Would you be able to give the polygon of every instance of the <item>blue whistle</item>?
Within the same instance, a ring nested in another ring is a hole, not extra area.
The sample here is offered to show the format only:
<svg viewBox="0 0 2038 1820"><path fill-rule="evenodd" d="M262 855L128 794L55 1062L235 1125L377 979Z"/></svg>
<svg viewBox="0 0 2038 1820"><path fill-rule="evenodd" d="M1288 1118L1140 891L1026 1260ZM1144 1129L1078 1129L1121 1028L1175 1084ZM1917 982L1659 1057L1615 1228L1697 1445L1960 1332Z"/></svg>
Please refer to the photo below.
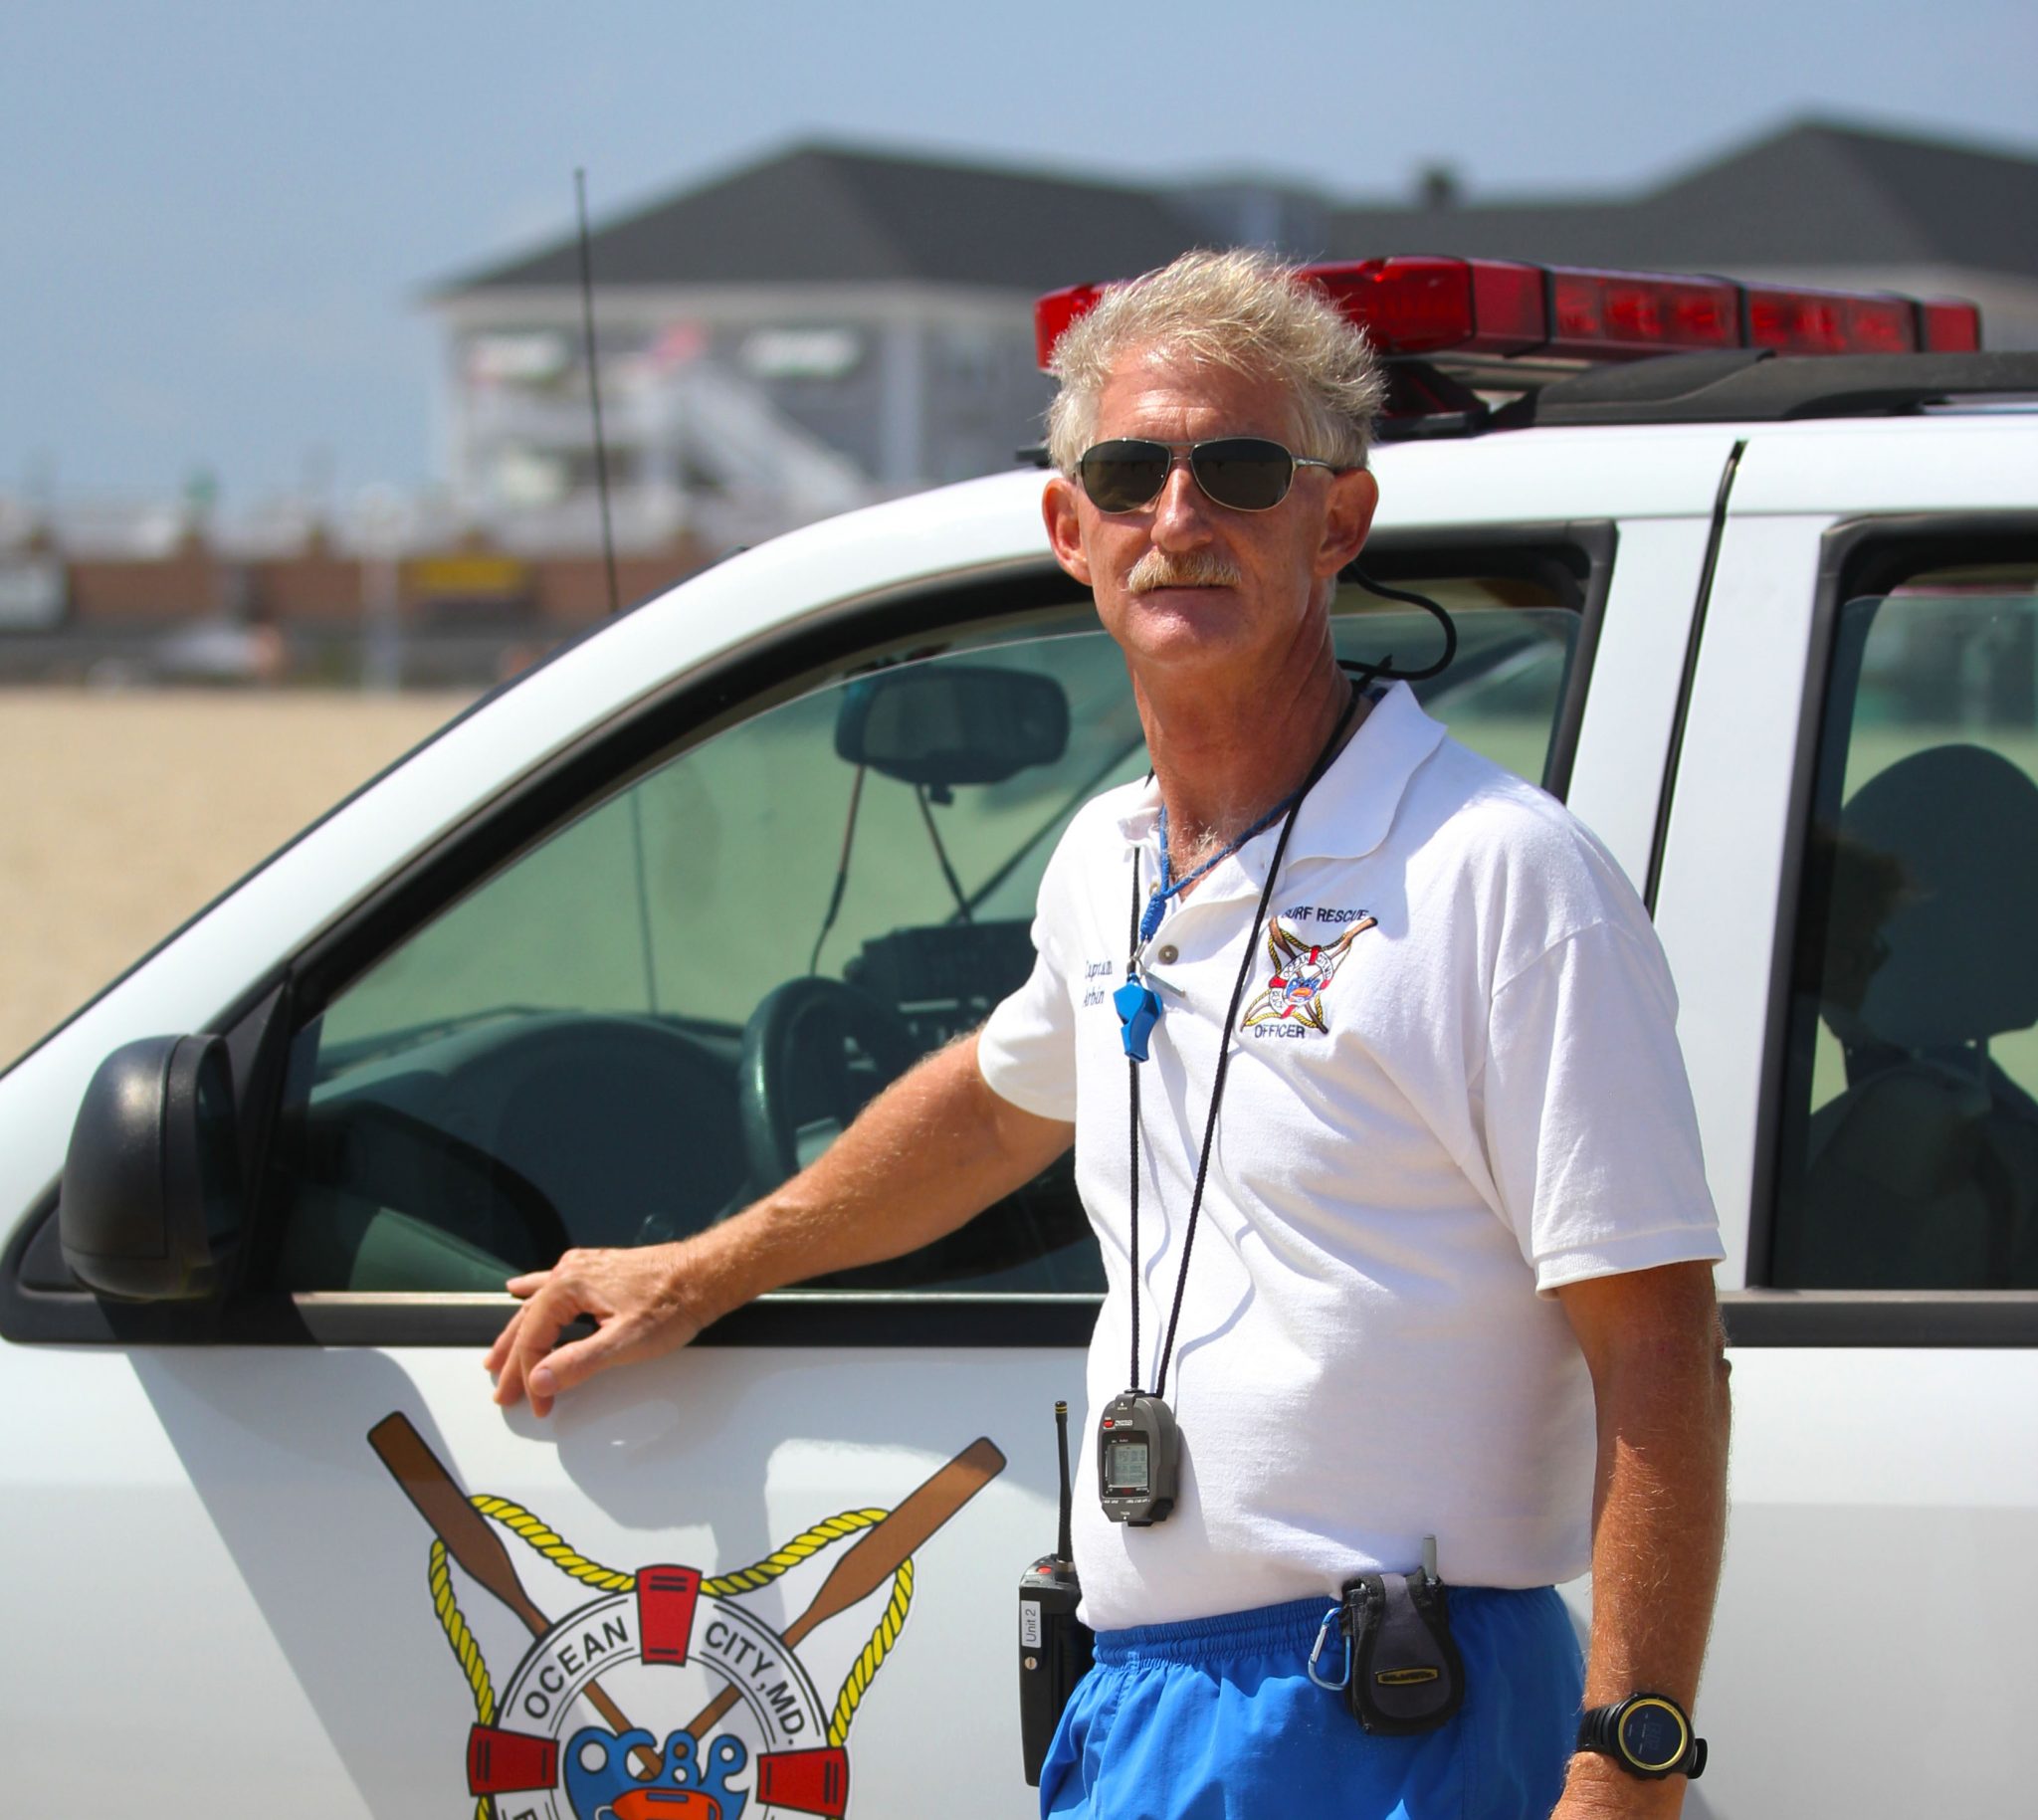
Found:
<svg viewBox="0 0 2038 1820"><path fill-rule="evenodd" d="M1136 1062L1147 1061L1150 1035L1161 1016L1161 1005L1155 993L1137 980L1128 978L1113 993L1113 1002L1121 1022L1121 1039L1125 1053Z"/></svg>

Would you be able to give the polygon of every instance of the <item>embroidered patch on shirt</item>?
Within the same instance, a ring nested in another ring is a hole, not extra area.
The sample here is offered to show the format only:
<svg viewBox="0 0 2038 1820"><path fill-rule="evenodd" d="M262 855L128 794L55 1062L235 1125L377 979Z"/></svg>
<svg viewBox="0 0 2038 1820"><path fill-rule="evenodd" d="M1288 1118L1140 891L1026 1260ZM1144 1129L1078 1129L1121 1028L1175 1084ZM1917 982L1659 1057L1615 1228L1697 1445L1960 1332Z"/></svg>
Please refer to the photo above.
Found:
<svg viewBox="0 0 2038 1820"><path fill-rule="evenodd" d="M1268 958L1273 969L1265 990L1248 1004L1241 1019L1241 1029L1258 1029L1267 1034L1302 1034L1304 1030L1328 1031L1325 1000L1355 936L1376 925L1376 918L1361 910L1335 942L1315 945L1286 928L1281 917L1270 924L1267 935Z"/></svg>

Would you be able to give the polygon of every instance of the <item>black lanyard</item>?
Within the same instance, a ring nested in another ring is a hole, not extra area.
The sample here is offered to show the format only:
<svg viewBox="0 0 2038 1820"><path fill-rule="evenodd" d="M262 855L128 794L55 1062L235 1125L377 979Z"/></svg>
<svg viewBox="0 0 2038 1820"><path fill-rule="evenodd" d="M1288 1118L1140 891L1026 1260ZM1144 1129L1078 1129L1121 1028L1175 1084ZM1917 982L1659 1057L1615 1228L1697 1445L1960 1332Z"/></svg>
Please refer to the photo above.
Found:
<svg viewBox="0 0 2038 1820"><path fill-rule="evenodd" d="M1265 918L1295 823L1305 800L1328 767L1362 697L1360 687L1354 682L1349 701L1286 814L1257 905L1227 1012L1220 1027L1219 1050L1173 1300L1152 1395L1163 1397L1227 1073L1233 1028L1253 966L1259 930ZM1128 1054L1129 1149L1130 1390L1139 1392L1139 1251L1140 1104L1138 1059ZM1132 894L1126 978L1135 979L1141 910L1138 858L1135 849L1132 868Z"/></svg>

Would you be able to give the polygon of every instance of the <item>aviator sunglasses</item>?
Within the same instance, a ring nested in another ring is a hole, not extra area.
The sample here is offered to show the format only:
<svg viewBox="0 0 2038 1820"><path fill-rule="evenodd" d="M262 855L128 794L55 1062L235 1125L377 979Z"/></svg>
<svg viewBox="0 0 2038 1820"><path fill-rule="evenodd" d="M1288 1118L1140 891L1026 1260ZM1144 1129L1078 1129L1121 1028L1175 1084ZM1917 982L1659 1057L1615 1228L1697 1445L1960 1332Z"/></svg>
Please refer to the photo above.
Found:
<svg viewBox="0 0 2038 1820"><path fill-rule="evenodd" d="M1281 504L1290 491L1297 468L1309 467L1340 472L1333 463L1295 455L1278 442L1258 437L1228 437L1186 445L1145 439L1118 439L1095 444L1077 462L1077 474L1088 497L1103 513L1125 513L1151 506L1164 489L1178 452L1185 453L1193 480L1207 499L1224 507L1244 511L1264 511Z"/></svg>

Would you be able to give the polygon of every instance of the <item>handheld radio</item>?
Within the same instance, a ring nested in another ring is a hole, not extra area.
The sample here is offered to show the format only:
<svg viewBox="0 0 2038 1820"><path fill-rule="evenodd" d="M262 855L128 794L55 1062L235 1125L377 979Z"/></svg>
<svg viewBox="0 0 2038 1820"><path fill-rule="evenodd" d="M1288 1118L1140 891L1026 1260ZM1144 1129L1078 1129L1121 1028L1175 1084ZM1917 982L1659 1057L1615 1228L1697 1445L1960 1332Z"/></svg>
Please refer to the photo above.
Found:
<svg viewBox="0 0 2038 1820"><path fill-rule="evenodd" d="M1071 1546L1071 1487L1067 1432L1067 1402L1058 1400L1055 1406L1060 1468L1059 1525L1056 1552L1038 1559L1023 1573L1019 1585L1019 1680L1023 1762L1026 1784L1038 1787L1043 1761L1063 1711L1077 1682L1093 1665L1093 1632L1076 1617L1081 1594Z"/></svg>

